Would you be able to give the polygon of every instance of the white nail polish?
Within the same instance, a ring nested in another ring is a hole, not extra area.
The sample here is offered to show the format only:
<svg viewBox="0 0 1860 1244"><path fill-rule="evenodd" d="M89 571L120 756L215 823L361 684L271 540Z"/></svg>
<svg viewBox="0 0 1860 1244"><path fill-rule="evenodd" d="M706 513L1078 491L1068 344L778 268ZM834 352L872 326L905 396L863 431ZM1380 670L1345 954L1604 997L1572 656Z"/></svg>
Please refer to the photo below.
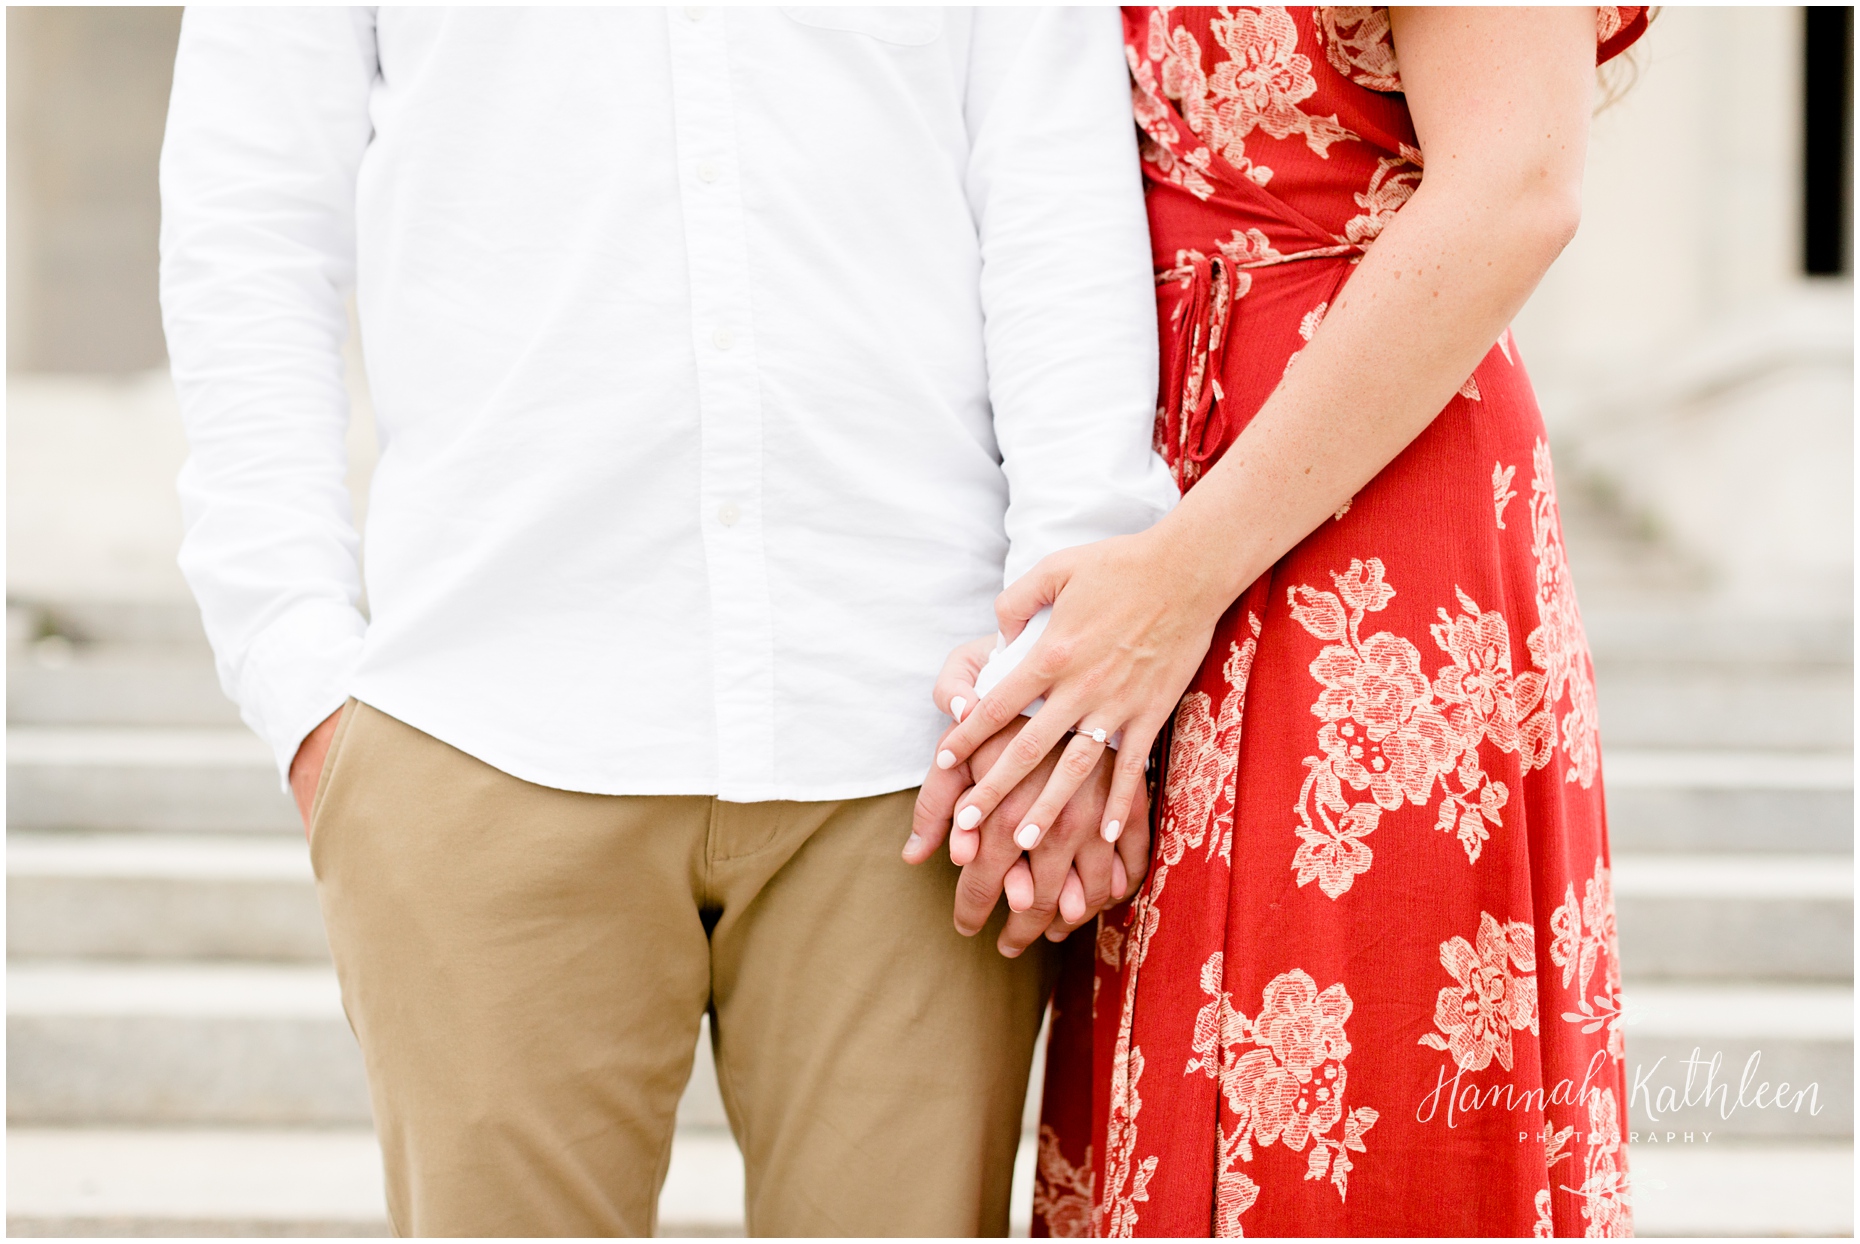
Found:
<svg viewBox="0 0 1860 1244"><path fill-rule="evenodd" d="M952 767L956 762L956 757L952 751L945 749L938 752L936 763L940 769L946 770Z"/></svg>
<svg viewBox="0 0 1860 1244"><path fill-rule="evenodd" d="M966 697L957 696L951 698L951 715L956 722L961 723L967 704Z"/></svg>
<svg viewBox="0 0 1860 1244"><path fill-rule="evenodd" d="M1015 843L1024 850L1032 850L1040 840L1041 832L1040 826L1029 824L1022 827L1015 835Z"/></svg>
<svg viewBox="0 0 1860 1244"><path fill-rule="evenodd" d="M1120 821L1114 820L1104 826L1102 831L1104 840L1110 843L1115 843L1120 835L1122 827Z"/></svg>
<svg viewBox="0 0 1860 1244"><path fill-rule="evenodd" d="M974 829L978 825L982 815L978 807L971 805L961 810L956 817L956 823L959 828L966 830Z"/></svg>

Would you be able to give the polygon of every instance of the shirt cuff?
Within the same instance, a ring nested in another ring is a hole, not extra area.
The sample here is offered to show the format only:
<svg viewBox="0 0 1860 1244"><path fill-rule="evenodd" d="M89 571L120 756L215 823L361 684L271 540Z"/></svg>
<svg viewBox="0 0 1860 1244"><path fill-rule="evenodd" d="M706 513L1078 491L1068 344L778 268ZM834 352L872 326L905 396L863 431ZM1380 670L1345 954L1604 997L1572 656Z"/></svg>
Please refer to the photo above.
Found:
<svg viewBox="0 0 1860 1244"><path fill-rule="evenodd" d="M1024 660L1043 634L1050 620L1052 609L1049 605L1034 615L1013 642L1004 646L998 643L976 680L977 699L984 697ZM1045 704L1044 697L1038 697L1022 710L1021 715L1031 718ZM1121 743L1121 730L1110 737L1106 745L1115 750Z"/></svg>
<svg viewBox="0 0 1860 1244"><path fill-rule="evenodd" d="M241 664L237 692L242 718L272 749L285 793L289 792L289 768L302 742L314 728L346 702L352 678L360 662L366 623L359 611L345 607L332 607L321 602L286 613L258 636Z"/></svg>

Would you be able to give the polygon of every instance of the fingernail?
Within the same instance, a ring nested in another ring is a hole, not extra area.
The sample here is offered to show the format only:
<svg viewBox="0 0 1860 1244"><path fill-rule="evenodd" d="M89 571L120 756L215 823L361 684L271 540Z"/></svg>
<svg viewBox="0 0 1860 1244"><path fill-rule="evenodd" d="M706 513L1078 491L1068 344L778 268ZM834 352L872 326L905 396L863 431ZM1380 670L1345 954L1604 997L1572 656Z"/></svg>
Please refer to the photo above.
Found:
<svg viewBox="0 0 1860 1244"><path fill-rule="evenodd" d="M937 753L936 762L939 768L946 770L952 767L956 762L956 757L954 753L946 748Z"/></svg>
<svg viewBox="0 0 1860 1244"><path fill-rule="evenodd" d="M965 830L973 829L978 825L982 815L978 807L970 805L959 812L956 818L956 825Z"/></svg>
<svg viewBox="0 0 1860 1244"><path fill-rule="evenodd" d="M1017 831L1014 838L1015 843L1024 850L1031 850L1036 846L1040 839L1042 831L1040 827L1034 824L1027 824Z"/></svg>
<svg viewBox="0 0 1860 1244"><path fill-rule="evenodd" d="M956 696L951 699L951 715L956 722L960 723L967 706L966 697Z"/></svg>
<svg viewBox="0 0 1860 1244"><path fill-rule="evenodd" d="M1102 834L1104 840L1110 843L1115 843L1120 835L1122 828L1120 821L1112 820L1103 827Z"/></svg>
<svg viewBox="0 0 1860 1244"><path fill-rule="evenodd" d="M1006 641L1004 635L998 631L996 637L995 647L994 651L999 652L1006 647Z"/></svg>
<svg viewBox="0 0 1860 1244"><path fill-rule="evenodd" d="M921 836L916 833L911 833L907 839L904 850L907 854L916 850L921 844Z"/></svg>
<svg viewBox="0 0 1860 1244"><path fill-rule="evenodd" d="M1021 948L1013 947L1002 947L999 952L1005 957L1010 959L1017 958L1022 952Z"/></svg>

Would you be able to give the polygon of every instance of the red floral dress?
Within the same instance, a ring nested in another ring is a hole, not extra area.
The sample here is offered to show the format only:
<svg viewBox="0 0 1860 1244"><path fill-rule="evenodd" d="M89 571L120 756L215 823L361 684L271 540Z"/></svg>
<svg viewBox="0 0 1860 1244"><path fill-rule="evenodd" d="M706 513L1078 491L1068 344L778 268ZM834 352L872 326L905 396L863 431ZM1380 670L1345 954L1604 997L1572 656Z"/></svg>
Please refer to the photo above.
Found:
<svg viewBox="0 0 1860 1244"><path fill-rule="evenodd" d="M1628 1235L1621 1002L1592 665L1567 566L1545 429L1517 348L1506 332L1427 431L1231 607L1174 720L1150 873L1138 897L1071 942L1056 1001L1036 1183L1036 1232L1054 1235ZM1157 444L1188 488L1213 464L1293 365L1362 255L1424 177L1384 8L1133 8L1123 11L1156 262L1164 364ZM1645 29L1644 9L1598 9L1599 60L1622 50Z"/></svg>

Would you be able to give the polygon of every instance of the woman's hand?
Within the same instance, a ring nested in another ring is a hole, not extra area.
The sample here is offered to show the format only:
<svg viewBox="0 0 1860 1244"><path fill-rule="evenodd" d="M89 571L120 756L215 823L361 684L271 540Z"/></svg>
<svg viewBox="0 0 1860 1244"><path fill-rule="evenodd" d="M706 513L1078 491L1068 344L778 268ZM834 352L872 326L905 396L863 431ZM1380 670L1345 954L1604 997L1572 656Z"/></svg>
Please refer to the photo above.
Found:
<svg viewBox="0 0 1860 1244"><path fill-rule="evenodd" d="M959 796L954 833L971 832L1057 748L1063 746L1057 767L1016 828L1016 840L1026 851L1037 849L1075 794L1106 757L1109 739L1122 732L1113 778L1098 828L1106 842L1116 842L1136 816L1148 753L1206 653L1214 627L1235 594L1206 571L1212 567L1167 519L1151 531L1061 551L1045 559L1000 595L996 608L1003 634L1012 639L1043 606L1055 604L1047 629L1025 659L963 717L942 743L931 779L940 798L967 774L981 773L971 790ZM982 743L1014 722L1029 703L1043 695L1046 702L991 765L975 754Z"/></svg>
<svg viewBox="0 0 1860 1244"><path fill-rule="evenodd" d="M968 765L932 769L919 795L911 836L903 853L907 863L928 861L949 833L951 860L962 868L953 917L965 936L977 933L1005 892L1012 914L997 941L1002 953L1015 957L1041 935L1060 941L1107 906L1132 896L1146 873L1149 849L1146 802L1139 797L1130 832L1113 845L1098 832L1110 779L1108 765L1100 765L1080 793L1058 814L1036 850L1025 855L1013 837L1027 810L1046 785L1060 758L1054 751L1011 793L993 817L951 833L951 816L956 799L968 785ZM960 646L951 654L932 696L953 717L975 702L974 679L996 641L991 637ZM975 751L977 764L992 765L1029 723L1019 716Z"/></svg>

